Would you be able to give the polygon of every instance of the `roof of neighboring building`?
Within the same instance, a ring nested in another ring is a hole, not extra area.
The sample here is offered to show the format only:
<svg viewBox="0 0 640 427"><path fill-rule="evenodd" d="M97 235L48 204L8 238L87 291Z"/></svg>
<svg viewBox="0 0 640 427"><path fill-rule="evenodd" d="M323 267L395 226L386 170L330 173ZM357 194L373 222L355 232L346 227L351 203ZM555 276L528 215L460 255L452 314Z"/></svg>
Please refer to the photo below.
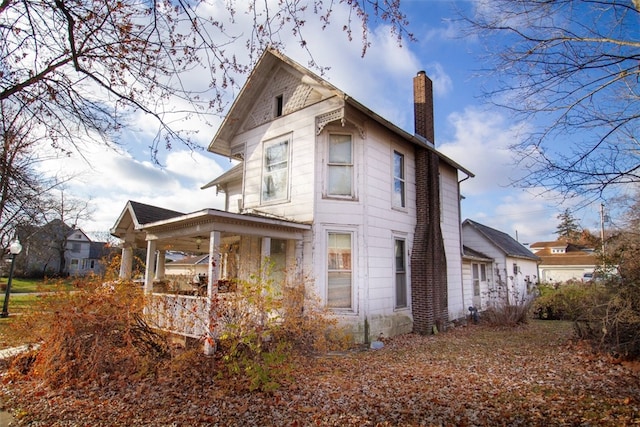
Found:
<svg viewBox="0 0 640 427"><path fill-rule="evenodd" d="M549 246L535 252L541 259L541 265L562 265L566 266L573 265L598 265L597 255L590 250L587 250L577 245L567 244L566 253L552 253L551 248L554 246Z"/></svg>
<svg viewBox="0 0 640 427"><path fill-rule="evenodd" d="M503 232L468 219L466 219L463 224L464 227L465 223L476 230L497 247L504 252L507 256L523 258L539 261L539 257L507 234Z"/></svg>
<svg viewBox="0 0 640 427"><path fill-rule="evenodd" d="M493 261L493 259L489 256L481 252L475 250L463 245L463 258L467 259L483 261Z"/></svg>

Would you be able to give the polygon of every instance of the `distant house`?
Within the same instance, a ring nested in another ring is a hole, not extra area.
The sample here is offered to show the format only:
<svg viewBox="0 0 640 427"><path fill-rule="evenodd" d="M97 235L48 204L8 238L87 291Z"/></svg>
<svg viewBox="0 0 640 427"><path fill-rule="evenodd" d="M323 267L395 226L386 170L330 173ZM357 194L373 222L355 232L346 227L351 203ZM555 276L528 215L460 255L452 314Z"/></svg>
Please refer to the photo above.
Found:
<svg viewBox="0 0 640 427"><path fill-rule="evenodd" d="M36 276L72 275L81 276L92 273L99 274L105 271L101 261L108 251L107 243L101 242L94 242L80 229L68 226L59 220L54 220L42 226L30 226L21 228L18 233L24 251L19 255L21 269L25 275Z"/></svg>
<svg viewBox="0 0 640 427"><path fill-rule="evenodd" d="M73 276L84 276L88 274L102 274L106 268L103 264L103 258L108 254L108 249L105 242L92 242L88 236L80 229L73 229L67 234L64 254L65 262L65 266L64 273Z"/></svg>
<svg viewBox="0 0 640 427"><path fill-rule="evenodd" d="M165 264L165 276L185 276L204 275L208 274L209 254L203 254L205 255L187 256Z"/></svg>
<svg viewBox="0 0 640 427"><path fill-rule="evenodd" d="M465 295L465 303L482 310L487 308L491 304L499 302L516 303L529 297L533 288L539 281L538 263L541 259L506 233L467 219L462 223L462 236L465 250L463 260L463 276L466 284L464 289L474 289L471 295Z"/></svg>
<svg viewBox="0 0 640 427"><path fill-rule="evenodd" d="M530 245L531 249L541 260L539 267L540 275L540 281L547 283L557 283L572 280L582 281L585 276L593 275L594 271L598 265L598 259L593 249L560 240L545 242L537 242Z"/></svg>
<svg viewBox="0 0 640 427"><path fill-rule="evenodd" d="M226 194L225 210L206 209L186 214L156 210L169 216L141 219L140 205L130 201L112 229L112 234L124 240L122 277L128 277L128 251L134 247L147 247L145 290L165 306L199 308L228 280L247 278L259 270L267 258L280 282L299 286L309 278L308 284L341 323L350 328L356 341L411 332L428 333L465 314L461 268L462 252L460 231L459 178L474 175L437 150L434 143L432 83L423 71L413 78L415 117L415 133L409 133L384 119L336 87L280 53L269 49L261 57L207 149L211 152L229 158L236 166L204 186ZM208 288L205 296L160 294L154 282L168 278L164 253L169 250L208 254ZM180 333L199 336L208 331L193 328Z"/></svg>

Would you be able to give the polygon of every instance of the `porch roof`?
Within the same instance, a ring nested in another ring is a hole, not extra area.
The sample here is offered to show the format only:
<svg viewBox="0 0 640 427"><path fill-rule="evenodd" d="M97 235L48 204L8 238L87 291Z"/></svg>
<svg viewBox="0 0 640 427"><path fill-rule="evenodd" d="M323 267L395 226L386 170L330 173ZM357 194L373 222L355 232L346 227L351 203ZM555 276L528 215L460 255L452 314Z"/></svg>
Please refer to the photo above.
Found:
<svg viewBox="0 0 640 427"><path fill-rule="evenodd" d="M311 230L311 225L292 221L280 218L269 217L258 213L234 213L213 209L205 209L176 217L148 223L141 226L140 231L146 234L146 240L156 240L159 249L183 250L194 252L208 252L209 233L216 231L222 233L222 237L236 235L253 235L280 239L297 240L302 240L304 232Z"/></svg>

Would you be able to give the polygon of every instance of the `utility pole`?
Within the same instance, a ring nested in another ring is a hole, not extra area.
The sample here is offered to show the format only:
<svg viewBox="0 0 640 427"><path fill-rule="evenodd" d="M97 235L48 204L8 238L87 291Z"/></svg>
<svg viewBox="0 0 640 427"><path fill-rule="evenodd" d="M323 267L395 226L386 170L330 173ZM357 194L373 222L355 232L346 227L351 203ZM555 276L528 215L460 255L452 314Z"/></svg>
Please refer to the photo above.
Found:
<svg viewBox="0 0 640 427"><path fill-rule="evenodd" d="M603 257L605 253L605 248L604 227L604 221L605 217L604 212L604 203L601 203L600 208L601 229L600 232L601 241L602 249Z"/></svg>

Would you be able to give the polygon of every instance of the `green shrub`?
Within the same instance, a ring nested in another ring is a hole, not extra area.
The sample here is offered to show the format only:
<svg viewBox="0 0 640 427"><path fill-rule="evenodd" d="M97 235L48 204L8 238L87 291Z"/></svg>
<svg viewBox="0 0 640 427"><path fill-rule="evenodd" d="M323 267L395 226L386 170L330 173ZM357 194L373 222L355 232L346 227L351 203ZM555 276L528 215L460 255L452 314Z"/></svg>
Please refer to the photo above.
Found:
<svg viewBox="0 0 640 427"><path fill-rule="evenodd" d="M554 320L567 320L574 321L581 317L595 304L600 304L607 299L607 293L605 288L601 286L593 284L585 284L578 282L570 282L557 286L541 285L539 288L540 294L534 301L532 309L536 316L541 319Z"/></svg>

